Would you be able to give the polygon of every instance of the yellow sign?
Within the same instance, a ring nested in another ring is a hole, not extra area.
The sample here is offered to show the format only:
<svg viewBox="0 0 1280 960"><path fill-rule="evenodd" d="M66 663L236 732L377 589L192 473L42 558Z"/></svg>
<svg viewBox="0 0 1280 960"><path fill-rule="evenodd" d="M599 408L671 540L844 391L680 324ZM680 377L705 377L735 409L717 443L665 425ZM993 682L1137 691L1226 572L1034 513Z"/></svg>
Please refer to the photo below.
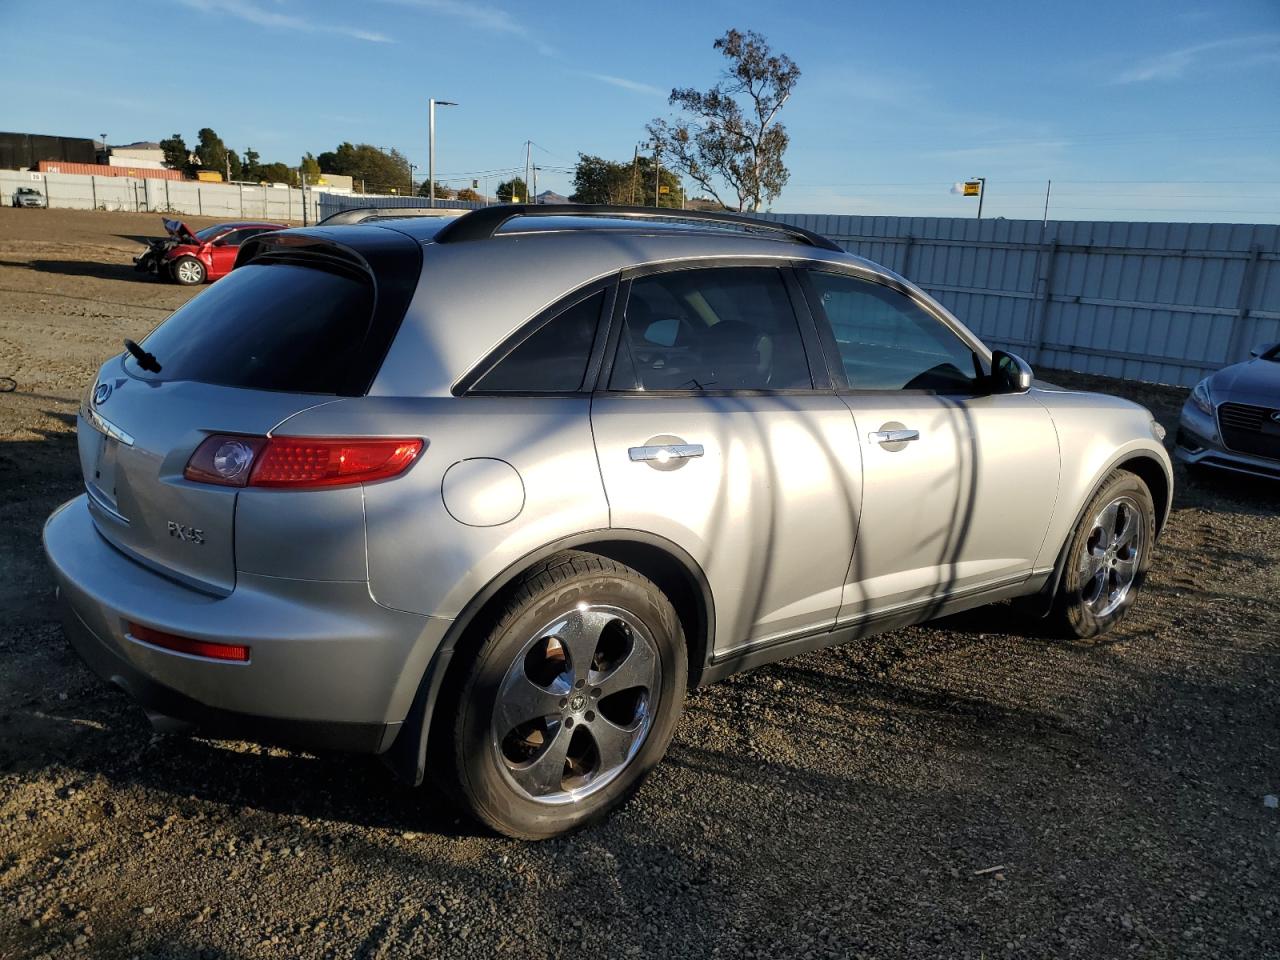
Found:
<svg viewBox="0 0 1280 960"><path fill-rule="evenodd" d="M981 185L980 181L966 181L963 186L963 195L967 197L980 195Z"/></svg>
<svg viewBox="0 0 1280 960"><path fill-rule="evenodd" d="M670 187L662 184L659 188L659 194L668 194L670 191Z"/></svg>

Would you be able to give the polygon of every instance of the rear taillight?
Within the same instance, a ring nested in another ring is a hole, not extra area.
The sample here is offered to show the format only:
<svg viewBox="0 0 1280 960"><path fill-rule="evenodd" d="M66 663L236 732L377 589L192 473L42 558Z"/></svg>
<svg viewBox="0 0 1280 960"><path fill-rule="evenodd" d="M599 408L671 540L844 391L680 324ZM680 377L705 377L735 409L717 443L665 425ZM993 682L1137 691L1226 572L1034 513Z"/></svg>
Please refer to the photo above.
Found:
<svg viewBox="0 0 1280 960"><path fill-rule="evenodd" d="M398 475L414 462L423 447L422 439L353 438L251 437L215 434L202 442L191 457L184 471L184 477L192 481L238 487L251 486L296 488L324 487L382 480Z"/></svg>
<svg viewBox="0 0 1280 960"><path fill-rule="evenodd" d="M205 641L174 635L135 623L129 622L126 626L128 634L136 640L171 651L217 660L245 663L250 661L250 649L247 645Z"/></svg>

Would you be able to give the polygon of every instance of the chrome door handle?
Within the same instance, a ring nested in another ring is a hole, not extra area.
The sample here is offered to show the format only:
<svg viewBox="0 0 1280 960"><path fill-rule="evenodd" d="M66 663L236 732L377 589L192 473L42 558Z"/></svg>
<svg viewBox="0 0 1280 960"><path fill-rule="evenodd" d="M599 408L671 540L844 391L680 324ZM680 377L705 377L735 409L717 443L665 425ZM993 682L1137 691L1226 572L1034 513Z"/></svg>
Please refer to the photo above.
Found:
<svg viewBox="0 0 1280 960"><path fill-rule="evenodd" d="M704 456L704 447L700 444L683 444L666 444L631 447L628 452L631 461L653 461L664 463L676 460L685 460Z"/></svg>
<svg viewBox="0 0 1280 960"><path fill-rule="evenodd" d="M868 436L870 442L879 443L892 443L918 440L920 436L919 430L909 429L895 429L870 432Z"/></svg>

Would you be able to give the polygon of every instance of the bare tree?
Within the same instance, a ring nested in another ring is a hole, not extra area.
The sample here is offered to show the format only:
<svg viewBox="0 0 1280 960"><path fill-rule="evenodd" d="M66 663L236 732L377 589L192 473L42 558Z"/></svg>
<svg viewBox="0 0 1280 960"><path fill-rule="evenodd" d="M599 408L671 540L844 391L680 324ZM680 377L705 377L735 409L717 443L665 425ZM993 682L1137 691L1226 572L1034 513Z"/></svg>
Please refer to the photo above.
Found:
<svg viewBox="0 0 1280 960"><path fill-rule="evenodd" d="M730 62L720 82L706 92L685 88L672 89L668 104L682 108L689 117L654 120L646 127L667 163L681 169L721 204L730 208L718 192L718 183L726 184L737 196L736 209L757 211L778 196L790 175L782 160L790 138L776 117L791 95L800 74L798 66L784 54L773 55L766 39L757 32L731 29L713 44Z"/></svg>

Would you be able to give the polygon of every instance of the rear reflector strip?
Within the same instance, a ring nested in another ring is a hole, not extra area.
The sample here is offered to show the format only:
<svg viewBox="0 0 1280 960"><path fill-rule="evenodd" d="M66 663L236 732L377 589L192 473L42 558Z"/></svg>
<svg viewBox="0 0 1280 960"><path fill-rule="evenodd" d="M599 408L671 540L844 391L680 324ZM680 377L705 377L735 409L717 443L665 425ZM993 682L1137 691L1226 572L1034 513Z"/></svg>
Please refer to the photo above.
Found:
<svg viewBox="0 0 1280 960"><path fill-rule="evenodd" d="M130 622L126 624L128 634L135 639L151 645L176 652L215 660L248 663L250 658L250 647L246 645L230 644L198 640L170 634L135 623Z"/></svg>

